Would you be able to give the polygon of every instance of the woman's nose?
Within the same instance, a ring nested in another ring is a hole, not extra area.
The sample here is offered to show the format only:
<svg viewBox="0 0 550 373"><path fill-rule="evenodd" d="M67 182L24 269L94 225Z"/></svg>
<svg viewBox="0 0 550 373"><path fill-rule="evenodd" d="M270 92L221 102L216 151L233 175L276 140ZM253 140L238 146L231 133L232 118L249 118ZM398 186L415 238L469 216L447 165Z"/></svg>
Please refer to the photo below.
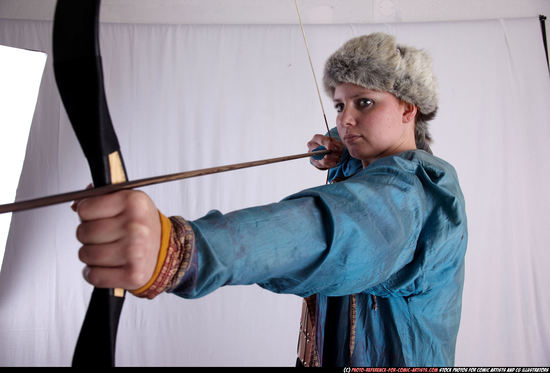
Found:
<svg viewBox="0 0 550 373"><path fill-rule="evenodd" d="M344 108L340 114L340 119L341 125L345 126L349 126L357 124L356 123L355 110L351 107L348 106Z"/></svg>

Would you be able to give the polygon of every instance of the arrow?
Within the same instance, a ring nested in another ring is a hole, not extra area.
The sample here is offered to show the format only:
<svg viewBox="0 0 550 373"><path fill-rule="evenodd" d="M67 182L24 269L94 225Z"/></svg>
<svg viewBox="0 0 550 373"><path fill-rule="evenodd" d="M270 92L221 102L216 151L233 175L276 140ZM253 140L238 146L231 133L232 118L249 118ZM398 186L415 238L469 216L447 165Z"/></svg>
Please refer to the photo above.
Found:
<svg viewBox="0 0 550 373"><path fill-rule="evenodd" d="M98 196L119 191L167 182L185 179L252 167L293 160L301 158L311 157L315 158L330 153L330 150L319 150L306 153L247 162L233 164L195 170L152 177L112 184L94 188L64 193L22 201L0 205L0 213L16 212L68 202L91 197Z"/></svg>

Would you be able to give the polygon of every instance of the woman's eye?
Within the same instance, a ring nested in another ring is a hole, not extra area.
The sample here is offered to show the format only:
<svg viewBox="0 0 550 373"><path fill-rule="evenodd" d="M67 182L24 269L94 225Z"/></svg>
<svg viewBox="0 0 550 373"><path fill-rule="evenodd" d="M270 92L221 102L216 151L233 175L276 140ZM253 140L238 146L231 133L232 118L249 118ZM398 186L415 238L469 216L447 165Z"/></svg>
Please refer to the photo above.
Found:
<svg viewBox="0 0 550 373"><path fill-rule="evenodd" d="M344 104L342 103L336 103L338 104L334 104L336 105L334 106L337 112L342 112L344 108Z"/></svg>
<svg viewBox="0 0 550 373"><path fill-rule="evenodd" d="M374 101L370 99L366 98L362 98L358 100L359 107L368 107L374 104Z"/></svg>

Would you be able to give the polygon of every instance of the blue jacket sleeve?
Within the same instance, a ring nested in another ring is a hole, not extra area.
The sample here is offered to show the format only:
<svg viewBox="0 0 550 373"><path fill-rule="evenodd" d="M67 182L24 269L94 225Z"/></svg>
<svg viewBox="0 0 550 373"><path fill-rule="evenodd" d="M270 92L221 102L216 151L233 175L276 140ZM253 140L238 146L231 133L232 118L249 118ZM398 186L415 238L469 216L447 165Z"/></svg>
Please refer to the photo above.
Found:
<svg viewBox="0 0 550 373"><path fill-rule="evenodd" d="M383 158L344 182L312 188L290 196L278 203L236 211L225 215L215 210L191 223L195 236L198 267L192 286L175 286L172 291L181 296L191 298L203 296L222 286L256 284L274 292L295 294L303 297L317 293L333 296L369 291L413 291L422 275L421 267L411 269L411 263L415 263L419 238L425 224L435 210L442 210L440 203L460 205L460 192L453 169L444 165L436 172L427 172L416 151L406 155ZM452 215L456 213L454 207L447 212ZM445 216L445 221L452 222L451 217Z"/></svg>

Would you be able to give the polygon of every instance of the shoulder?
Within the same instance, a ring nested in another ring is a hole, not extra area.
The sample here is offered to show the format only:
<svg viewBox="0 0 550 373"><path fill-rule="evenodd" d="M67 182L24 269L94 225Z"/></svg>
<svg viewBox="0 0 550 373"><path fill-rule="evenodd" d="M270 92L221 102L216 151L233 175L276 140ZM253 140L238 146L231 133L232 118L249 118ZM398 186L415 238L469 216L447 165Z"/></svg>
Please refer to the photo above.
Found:
<svg viewBox="0 0 550 373"><path fill-rule="evenodd" d="M408 172L416 172L420 168L426 168L439 174L442 173L455 173L454 167L450 163L423 150L418 149L407 151L394 155L378 159L366 168L364 170L373 170L387 167L399 169Z"/></svg>
<svg viewBox="0 0 550 373"><path fill-rule="evenodd" d="M407 199L419 199L425 207L429 209L438 206L454 210L453 215L465 216L465 200L460 185L456 170L450 163L429 153L422 150L413 150L379 159L347 180L345 182L363 184L375 189L379 193L393 194L397 191L405 194Z"/></svg>
<svg viewBox="0 0 550 373"><path fill-rule="evenodd" d="M418 180L423 184L438 185L442 186L446 185L449 186L455 184L458 186L458 177L455 168L448 162L425 151L417 149L382 158L374 162L357 174L371 175L375 174L406 175Z"/></svg>

